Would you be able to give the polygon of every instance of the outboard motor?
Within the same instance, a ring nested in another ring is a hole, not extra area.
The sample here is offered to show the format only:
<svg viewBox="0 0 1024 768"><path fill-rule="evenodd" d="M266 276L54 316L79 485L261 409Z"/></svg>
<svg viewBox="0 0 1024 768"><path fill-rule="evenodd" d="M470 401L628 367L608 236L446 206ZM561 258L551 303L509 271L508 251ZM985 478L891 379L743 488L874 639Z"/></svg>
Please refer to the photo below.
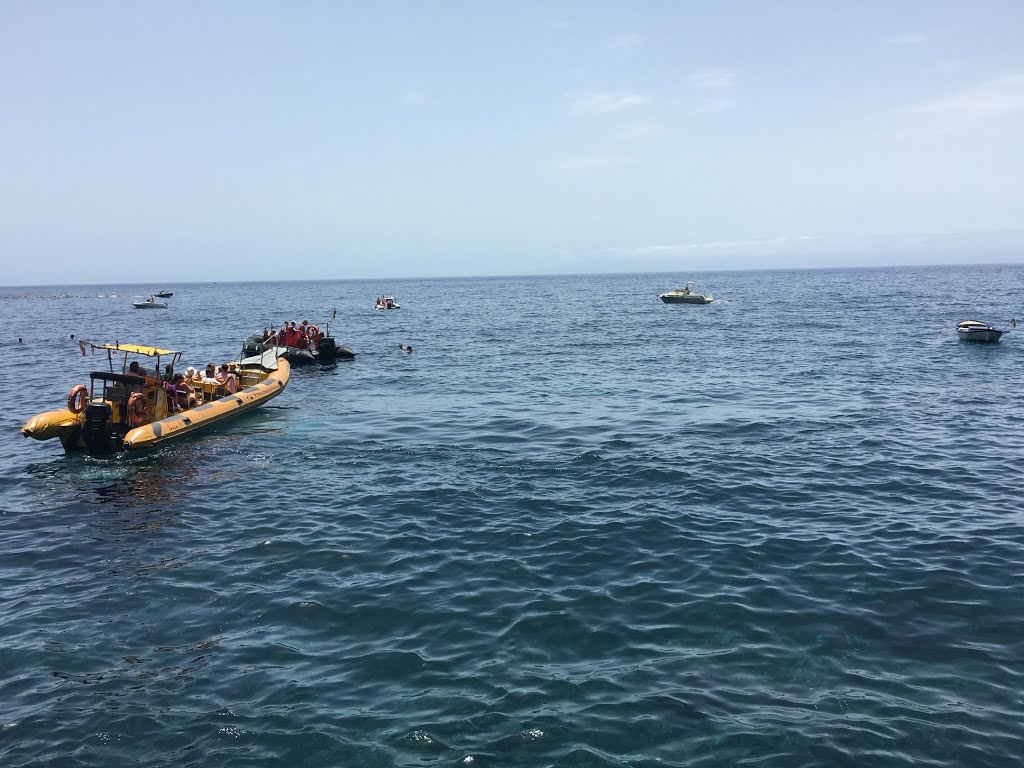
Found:
<svg viewBox="0 0 1024 768"><path fill-rule="evenodd" d="M333 337L325 337L319 341L318 353L320 361L324 363L330 363L340 359L354 359L355 353L348 347L338 345Z"/></svg>
<svg viewBox="0 0 1024 768"><path fill-rule="evenodd" d="M106 451L110 450L112 429L112 408L107 402L89 402L84 413L83 439L90 450L95 452Z"/></svg>
<svg viewBox="0 0 1024 768"><path fill-rule="evenodd" d="M243 345L244 354L248 356L253 356L261 354L268 348L262 340L262 334L253 334L245 339Z"/></svg>
<svg viewBox="0 0 1024 768"><path fill-rule="evenodd" d="M336 345L335 340L331 337L325 337L318 340L318 345L317 350L319 358L323 361L333 360L336 355Z"/></svg>

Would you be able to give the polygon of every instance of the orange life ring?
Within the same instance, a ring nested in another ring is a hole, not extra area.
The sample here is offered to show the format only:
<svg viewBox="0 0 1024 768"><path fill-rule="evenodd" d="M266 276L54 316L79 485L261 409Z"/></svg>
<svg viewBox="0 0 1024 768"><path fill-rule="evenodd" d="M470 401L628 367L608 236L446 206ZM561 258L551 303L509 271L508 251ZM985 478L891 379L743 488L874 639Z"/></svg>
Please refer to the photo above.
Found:
<svg viewBox="0 0 1024 768"><path fill-rule="evenodd" d="M73 387L69 395L68 402L68 410L75 414L80 414L85 408L88 398L87 388L82 383Z"/></svg>
<svg viewBox="0 0 1024 768"><path fill-rule="evenodd" d="M148 404L145 395L139 391L130 396L127 406L128 418L132 424L139 425L145 420L148 415Z"/></svg>

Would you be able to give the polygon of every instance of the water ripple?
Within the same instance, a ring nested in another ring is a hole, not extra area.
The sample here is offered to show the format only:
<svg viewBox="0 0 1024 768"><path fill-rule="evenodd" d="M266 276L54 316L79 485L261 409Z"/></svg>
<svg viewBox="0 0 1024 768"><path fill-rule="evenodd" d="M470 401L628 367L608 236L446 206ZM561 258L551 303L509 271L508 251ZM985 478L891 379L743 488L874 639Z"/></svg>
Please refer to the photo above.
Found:
<svg viewBox="0 0 1024 768"><path fill-rule="evenodd" d="M373 313L365 299L382 289L365 281L177 286L174 309L160 318L135 317L124 298L148 287L72 287L25 291L0 303L0 318L45 331L6 347L0 387L25 393L18 409L0 412L0 606L0 760L6 765L690 766L1005 766L1024 751L1024 644L1017 619L1024 611L1024 519L1018 499L1024 473L1014 447L1024 441L1024 416L1009 397L966 398L965 392L1015 392L1023 351L1012 334L993 348L972 347L938 331L969 315L998 316L1015 301L1021 267L728 273L706 276L725 300L703 308L669 307L651 300L671 275L393 282L401 313ZM318 319L337 305L337 335L359 353L353 363L295 373L284 397L205 438L129 460L66 457L16 433L27 416L61 402L95 359L83 360L68 335L149 340L189 350L192 362L231 356L238 340L268 317ZM209 306L238 308L222 330L193 322ZM882 323L929 332L880 338L862 330ZM949 301L949 284L964 285L980 305ZM44 363L50 373L26 392L22 378ZM261 291L261 317L250 316L253 290ZM804 336L778 332L801 317ZM397 341L414 344L414 355L398 354Z"/></svg>

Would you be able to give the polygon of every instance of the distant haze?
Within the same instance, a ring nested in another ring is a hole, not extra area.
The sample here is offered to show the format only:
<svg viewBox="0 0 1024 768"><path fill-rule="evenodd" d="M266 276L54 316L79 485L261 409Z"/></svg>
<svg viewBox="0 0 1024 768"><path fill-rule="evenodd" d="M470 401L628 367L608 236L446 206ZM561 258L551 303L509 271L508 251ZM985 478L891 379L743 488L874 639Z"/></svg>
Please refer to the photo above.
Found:
<svg viewBox="0 0 1024 768"><path fill-rule="evenodd" d="M1022 261L1024 245L1024 2L927 1L891 3L753 2L378 2L6 2L0 3L0 251L5 285L480 275Z"/></svg>

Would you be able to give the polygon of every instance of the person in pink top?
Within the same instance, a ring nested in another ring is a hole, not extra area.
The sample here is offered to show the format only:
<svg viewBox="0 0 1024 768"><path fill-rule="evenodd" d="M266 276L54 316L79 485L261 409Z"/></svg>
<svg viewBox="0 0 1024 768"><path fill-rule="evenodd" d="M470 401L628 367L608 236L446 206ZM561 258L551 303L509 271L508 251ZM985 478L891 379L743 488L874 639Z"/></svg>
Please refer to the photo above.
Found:
<svg viewBox="0 0 1024 768"><path fill-rule="evenodd" d="M237 376L229 368L227 363L221 365L219 370L216 375L216 379L225 392L231 394L237 392L238 385Z"/></svg>

